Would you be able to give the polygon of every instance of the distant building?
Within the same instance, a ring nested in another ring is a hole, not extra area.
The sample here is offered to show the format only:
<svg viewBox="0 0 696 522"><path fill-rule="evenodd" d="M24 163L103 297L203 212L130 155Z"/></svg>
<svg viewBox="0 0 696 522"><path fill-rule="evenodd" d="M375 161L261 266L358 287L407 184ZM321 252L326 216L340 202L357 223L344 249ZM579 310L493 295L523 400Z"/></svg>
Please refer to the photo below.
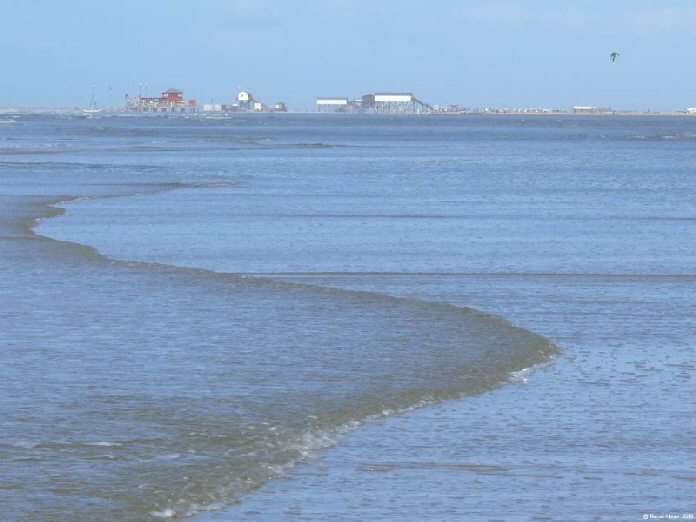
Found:
<svg viewBox="0 0 696 522"><path fill-rule="evenodd" d="M347 98L333 97L321 97L316 99L317 109L321 112L366 112L389 113L412 114L433 112L434 108L418 99L411 93L375 93L365 95L352 101Z"/></svg>
<svg viewBox="0 0 696 522"><path fill-rule="evenodd" d="M349 106L349 102L348 98L344 97L321 97L316 99L317 109L321 112L346 112Z"/></svg>
<svg viewBox="0 0 696 522"><path fill-rule="evenodd" d="M262 102L254 98L254 96L248 91L242 91L238 93L237 98L238 106L240 111L253 112L274 112L275 109L268 106ZM281 101L280 104L284 105Z"/></svg>
<svg viewBox="0 0 696 522"><path fill-rule="evenodd" d="M171 102L177 103L183 101L183 92L174 88L170 88L162 93L162 99Z"/></svg>
<svg viewBox="0 0 696 522"><path fill-rule="evenodd" d="M149 113L179 113L196 112L197 105L195 100L185 100L183 91L171 88L162 93L160 97L145 97L133 95L127 96L127 109L134 112Z"/></svg>
<svg viewBox="0 0 696 522"><path fill-rule="evenodd" d="M430 112L434 110L430 105L419 100L411 93L374 93L374 107L377 112L394 113L403 113L410 114L426 112Z"/></svg>
<svg viewBox="0 0 696 522"><path fill-rule="evenodd" d="M236 103L232 104L220 104L214 103L204 104L202 108L203 112L210 113L250 112L286 112L287 108L284 102L280 101L276 103L272 108L254 98L252 94L248 91L241 91L236 96Z"/></svg>
<svg viewBox="0 0 696 522"><path fill-rule="evenodd" d="M237 94L237 99L239 110L244 111L249 111L253 110L254 99L252 94L247 91L242 91Z"/></svg>
<svg viewBox="0 0 696 522"><path fill-rule="evenodd" d="M687 108L686 111L689 114L696 114L696 108Z"/></svg>

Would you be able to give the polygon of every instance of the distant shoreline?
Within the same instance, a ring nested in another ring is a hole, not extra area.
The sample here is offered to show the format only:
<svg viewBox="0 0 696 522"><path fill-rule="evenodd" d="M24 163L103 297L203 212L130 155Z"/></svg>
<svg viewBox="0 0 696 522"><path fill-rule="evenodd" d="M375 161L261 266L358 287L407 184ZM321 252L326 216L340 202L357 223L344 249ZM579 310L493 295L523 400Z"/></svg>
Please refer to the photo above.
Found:
<svg viewBox="0 0 696 522"><path fill-rule="evenodd" d="M229 112L199 111L183 113L135 113L120 107L103 108L96 112L87 113L81 108L47 107L29 107L25 108L5 107L0 107L0 116L37 114L74 115L89 118L104 116L121 115L144 117L206 117L260 114L306 114L329 115L368 115L372 114L397 116L406 115L428 116L433 115L501 115L524 116L661 116L696 116L696 109L676 111L627 110L603 108L571 109L550 109L500 108L440 110L435 110L416 114L394 112L388 113L368 112L333 112L302 110L283 112L269 112L237 111Z"/></svg>

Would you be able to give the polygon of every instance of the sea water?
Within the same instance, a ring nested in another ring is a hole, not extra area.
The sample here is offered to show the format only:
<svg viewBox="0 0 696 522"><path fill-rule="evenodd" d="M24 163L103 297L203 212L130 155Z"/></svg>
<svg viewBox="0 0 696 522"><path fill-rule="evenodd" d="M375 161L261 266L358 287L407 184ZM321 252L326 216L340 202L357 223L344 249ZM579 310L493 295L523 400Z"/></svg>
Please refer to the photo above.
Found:
<svg viewBox="0 0 696 522"><path fill-rule="evenodd" d="M693 514L695 422L693 393L696 208L696 121L688 117L264 115L235 114L226 119L17 115L0 128L0 240L2 399L0 516L7 520L156 520L189 517L201 520L637 520L647 516Z"/></svg>

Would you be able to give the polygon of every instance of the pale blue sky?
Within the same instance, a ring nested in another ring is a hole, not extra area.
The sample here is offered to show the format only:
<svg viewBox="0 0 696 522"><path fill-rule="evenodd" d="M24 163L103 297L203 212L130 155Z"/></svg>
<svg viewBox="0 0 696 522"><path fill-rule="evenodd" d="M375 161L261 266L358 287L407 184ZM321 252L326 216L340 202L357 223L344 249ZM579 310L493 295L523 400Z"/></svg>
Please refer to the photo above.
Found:
<svg viewBox="0 0 696 522"><path fill-rule="evenodd" d="M696 0L199 0L0 0L1 28L0 106L85 106L95 85L99 105L122 104L128 91L155 95L172 86L202 103L231 103L241 87L268 104L281 100L294 110L311 109L317 96L353 96L384 91L410 92L432 104L456 103L466 107L568 107L589 105L627 109L679 110L696 106L696 71L693 54L696 49ZM609 63L610 52L621 53L614 66Z"/></svg>

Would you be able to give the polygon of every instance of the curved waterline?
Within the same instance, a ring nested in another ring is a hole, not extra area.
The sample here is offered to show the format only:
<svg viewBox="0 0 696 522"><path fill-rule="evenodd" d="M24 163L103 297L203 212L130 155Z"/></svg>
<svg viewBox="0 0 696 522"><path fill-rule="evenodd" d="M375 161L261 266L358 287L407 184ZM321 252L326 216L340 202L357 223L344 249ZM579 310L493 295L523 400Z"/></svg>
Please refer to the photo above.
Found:
<svg viewBox="0 0 696 522"><path fill-rule="evenodd" d="M110 458L100 465L105 471L90 486L75 483L67 489L75 492L120 490L120 502L96 508L130 521L159 512L182 517L211 504L233 502L247 491L278 475L312 451L333 445L343 433L371 420L446 400L479 393L518 379L521 372L549 361L558 350L547 339L512 325L500 317L457 306L399 298L371 292L353 291L153 263L111 259L88 246L48 238L31 231L37 220L64 214L52 207L84 196L67 196L34 202L33 214L18 221L35 241L17 254L34 252L38 265L50 259L57 274L50 284L69 287L74 296L62 304L69 312L52 311L59 319L75 321L65 339L78 358L81 372L71 374L71 382L50 384L51 394L63 400L73 400L80 419L68 419L68 424L104 425L108 435L91 434L87 440L55 440L46 426L46 438L12 450L32 454L41 450L44 463L57 466L66 452L78 461L96 458L108 447ZM181 188L178 184L150 186L151 192ZM128 472L108 466L111 461L127 463ZM66 481L72 480L69 466L62 471ZM90 338L78 333L85 328L93 330ZM64 514L72 509L67 496Z"/></svg>

